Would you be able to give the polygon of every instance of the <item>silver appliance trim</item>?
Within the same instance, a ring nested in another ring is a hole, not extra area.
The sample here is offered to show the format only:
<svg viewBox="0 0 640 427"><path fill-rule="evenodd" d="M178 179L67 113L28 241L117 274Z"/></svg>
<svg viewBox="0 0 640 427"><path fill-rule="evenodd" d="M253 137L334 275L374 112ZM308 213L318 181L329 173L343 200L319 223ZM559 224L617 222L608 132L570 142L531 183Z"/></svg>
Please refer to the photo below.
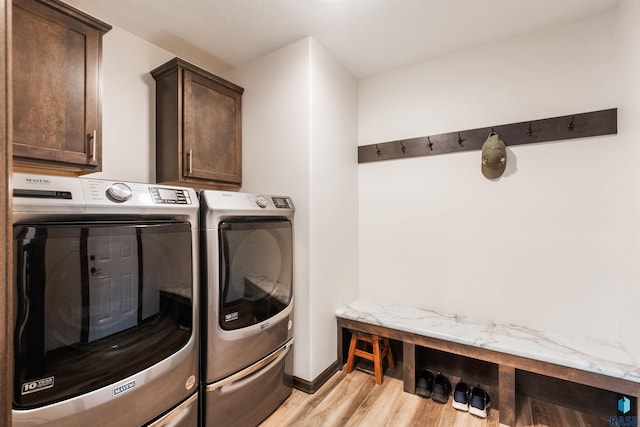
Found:
<svg viewBox="0 0 640 427"><path fill-rule="evenodd" d="M65 215L72 216L91 215L172 216L189 217L193 228L198 228L198 216L199 206L197 194L192 188L157 184L152 184L101 179L14 173L12 177L14 222L40 219L44 216Z"/></svg>
<svg viewBox="0 0 640 427"><path fill-rule="evenodd" d="M182 412L186 409L192 404L197 401L198 397L198 393L196 392L190 397L171 411L154 422L149 424L148 427L160 427L178 425L171 422L176 419L176 418L183 415Z"/></svg>
<svg viewBox="0 0 640 427"><path fill-rule="evenodd" d="M248 380L250 376L270 366L277 364L288 355L294 340L292 338L284 345L277 350L257 362L242 370L222 380L212 383L205 388L207 392L221 389L226 386L229 386L244 380Z"/></svg>
<svg viewBox="0 0 640 427"><path fill-rule="evenodd" d="M292 220L295 212L295 207L290 197L284 196L262 194L230 192L210 190L205 190L200 193L201 199L203 205L201 209L202 224L208 229L217 229L219 221L235 217L243 217L247 216L258 217L279 216ZM278 201L286 200L286 206L278 205L275 204Z"/></svg>

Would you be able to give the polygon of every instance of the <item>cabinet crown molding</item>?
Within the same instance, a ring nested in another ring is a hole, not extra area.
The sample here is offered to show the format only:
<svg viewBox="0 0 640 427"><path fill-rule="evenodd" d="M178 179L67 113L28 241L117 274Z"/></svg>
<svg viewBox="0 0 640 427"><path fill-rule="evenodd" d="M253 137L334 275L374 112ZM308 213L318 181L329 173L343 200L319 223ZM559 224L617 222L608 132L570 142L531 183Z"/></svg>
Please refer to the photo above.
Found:
<svg viewBox="0 0 640 427"><path fill-rule="evenodd" d="M64 2L59 0L35 0L44 5L52 8L88 25L104 34L111 30L112 26L91 16L84 12L71 6ZM16 0L13 2L17 4Z"/></svg>
<svg viewBox="0 0 640 427"><path fill-rule="evenodd" d="M150 72L154 79L158 80L169 74L176 72L176 68L186 69L192 72L200 75L206 78L216 82L216 83L240 94L243 94L244 88L211 73L178 57L175 58L156 68Z"/></svg>

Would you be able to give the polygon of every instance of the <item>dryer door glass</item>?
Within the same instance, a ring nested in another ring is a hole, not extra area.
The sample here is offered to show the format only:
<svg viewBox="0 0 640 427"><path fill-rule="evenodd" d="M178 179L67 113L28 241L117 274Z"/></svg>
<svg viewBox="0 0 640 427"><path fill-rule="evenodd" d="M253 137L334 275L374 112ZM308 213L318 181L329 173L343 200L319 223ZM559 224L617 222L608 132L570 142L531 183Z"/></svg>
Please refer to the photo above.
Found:
<svg viewBox="0 0 640 427"><path fill-rule="evenodd" d="M182 348L190 338L192 331L192 257L190 224L181 222L161 222L137 223L96 221L77 223L46 223L14 225L14 250L16 299L14 408L33 408L89 392L116 382L149 367Z"/></svg>
<svg viewBox="0 0 640 427"><path fill-rule="evenodd" d="M291 301L293 290L293 257L292 224L287 218L240 218L221 222L218 229L220 246L220 275L219 279L220 309L219 323L223 330L233 330L263 322L285 309Z"/></svg>

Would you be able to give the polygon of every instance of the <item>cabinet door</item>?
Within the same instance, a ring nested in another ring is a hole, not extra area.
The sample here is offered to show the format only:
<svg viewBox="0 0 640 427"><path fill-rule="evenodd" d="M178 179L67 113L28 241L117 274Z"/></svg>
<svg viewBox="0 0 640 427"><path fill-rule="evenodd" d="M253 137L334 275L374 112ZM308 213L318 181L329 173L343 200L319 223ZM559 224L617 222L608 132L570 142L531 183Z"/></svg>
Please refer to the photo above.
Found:
<svg viewBox="0 0 640 427"><path fill-rule="evenodd" d="M241 183L241 95L205 77L184 69L183 80L184 93L183 108L183 176L187 177L235 183Z"/></svg>
<svg viewBox="0 0 640 427"><path fill-rule="evenodd" d="M71 17L33 0L14 0L13 21L13 155L18 158L84 166L94 171L99 170L100 141L99 74L101 43L101 32Z"/></svg>

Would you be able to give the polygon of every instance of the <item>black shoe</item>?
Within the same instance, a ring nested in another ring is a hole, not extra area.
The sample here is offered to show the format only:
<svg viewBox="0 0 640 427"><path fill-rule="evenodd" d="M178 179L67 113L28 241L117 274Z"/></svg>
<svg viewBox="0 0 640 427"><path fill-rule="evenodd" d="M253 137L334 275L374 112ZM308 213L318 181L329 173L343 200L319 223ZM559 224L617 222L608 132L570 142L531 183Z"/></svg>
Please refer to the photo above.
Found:
<svg viewBox="0 0 640 427"><path fill-rule="evenodd" d="M483 418L487 418L487 412L491 405L491 401L489 395L479 386L474 387L471 393L469 408L469 413L476 416Z"/></svg>
<svg viewBox="0 0 640 427"><path fill-rule="evenodd" d="M435 376L432 394L432 400L437 401L435 402L446 404L449 396L451 392L451 384L449 380L444 376L439 371L436 377Z"/></svg>
<svg viewBox="0 0 640 427"><path fill-rule="evenodd" d="M471 388L467 384L460 380L456 386L453 393L453 397L452 404L453 408L463 411L469 411L469 401L471 393Z"/></svg>
<svg viewBox="0 0 640 427"><path fill-rule="evenodd" d="M432 394L433 385L434 379L433 374L429 371L425 369L418 375L416 383L416 394L421 397L430 398Z"/></svg>

